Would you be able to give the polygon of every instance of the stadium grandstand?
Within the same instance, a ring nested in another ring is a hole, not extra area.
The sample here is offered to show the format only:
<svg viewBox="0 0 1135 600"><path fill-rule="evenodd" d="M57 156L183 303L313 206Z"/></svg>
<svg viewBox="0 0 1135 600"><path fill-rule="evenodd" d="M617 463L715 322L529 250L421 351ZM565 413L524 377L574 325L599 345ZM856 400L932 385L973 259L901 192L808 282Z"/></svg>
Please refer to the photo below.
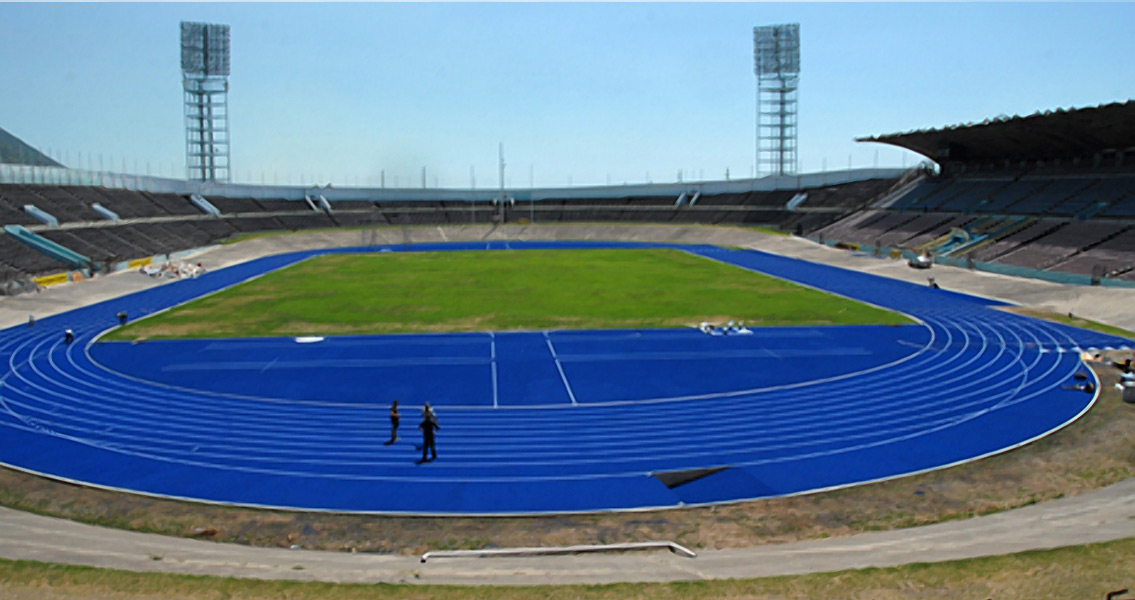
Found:
<svg viewBox="0 0 1135 600"><path fill-rule="evenodd" d="M951 127L863 138L858 141L886 143L917 152L932 160L910 171L865 169L745 180L578 188L505 190L411 189L268 186L195 182L77 170L43 162L35 151L15 138L5 143L19 151L7 154L0 168L0 292L12 294L35 288L39 277L84 276L137 266L139 260L162 259L248 233L344 228L579 223L652 223L771 227L825 243L891 256L930 255L938 263L1070 283L1135 285L1135 128L1135 103L1127 102L1077 110L1060 110Z"/></svg>
<svg viewBox="0 0 1135 600"><path fill-rule="evenodd" d="M505 190L408 189L264 186L186 181L78 170L42 163L7 160L0 167L0 220L5 234L0 239L0 292L10 295L37 288L37 282L89 276L134 267L148 260L162 260L243 234L321 229L438 226L612 222L760 226L803 234L819 229L891 191L904 173L897 169L864 169L818 174L729 181L576 188Z"/></svg>
<svg viewBox="0 0 1135 600"><path fill-rule="evenodd" d="M939 263L1068 283L1135 285L1135 108L1135 101L1082 109L1047 111L1025 117L999 118L980 123L864 138L857 140L890 144L920 153L940 165L906 182L901 190L814 232L816 241L884 254L930 255Z"/></svg>

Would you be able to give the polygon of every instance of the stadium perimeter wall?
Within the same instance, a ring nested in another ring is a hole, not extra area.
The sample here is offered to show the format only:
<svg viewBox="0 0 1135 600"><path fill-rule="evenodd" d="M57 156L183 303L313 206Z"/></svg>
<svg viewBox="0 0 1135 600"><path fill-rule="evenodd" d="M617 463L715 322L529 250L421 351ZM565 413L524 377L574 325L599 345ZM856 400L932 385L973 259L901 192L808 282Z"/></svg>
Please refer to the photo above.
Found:
<svg viewBox="0 0 1135 600"><path fill-rule="evenodd" d="M319 248L467 241L550 240L608 240L717 245L749 248L927 285L926 278L932 275L944 289L954 290L1063 314L1067 313L1135 331L1135 313L1130 311L1131 289L1062 284L939 265L929 271L909 269L904 260L835 248L797 237L768 234L754 229L706 226L624 225L593 224L545 225L492 225L393 227L270 235L183 254L184 259L203 263L207 269L216 269L271 254ZM0 298L0 328L27 323L28 315L46 316L169 282L140 275L135 269L52 287L42 293Z"/></svg>

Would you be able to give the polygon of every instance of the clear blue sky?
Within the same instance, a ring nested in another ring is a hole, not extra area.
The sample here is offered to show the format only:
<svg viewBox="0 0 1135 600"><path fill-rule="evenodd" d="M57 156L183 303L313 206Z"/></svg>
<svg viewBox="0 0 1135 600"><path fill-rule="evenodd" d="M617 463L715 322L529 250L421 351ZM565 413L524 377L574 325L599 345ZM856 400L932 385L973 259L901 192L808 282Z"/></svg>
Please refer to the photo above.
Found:
<svg viewBox="0 0 1135 600"><path fill-rule="evenodd" d="M0 126L73 167L105 166L184 175L184 132L178 40L181 19L231 25L230 111L234 181L251 181L373 183L385 169L387 186L420 186L423 165L430 186L468 187L473 167L478 188L497 186L497 143L504 142L510 186L551 186L675 180L680 169L686 180L749 177L754 160L755 88L752 59L752 27L799 21L802 43L799 144L803 172L870 165L913 165L920 157L887 146L853 142L854 137L936 127L1060 107L1083 107L1135 98L1135 60L1131 59L1135 3L874 3L392 4L198 3L56 4L0 4Z"/></svg>

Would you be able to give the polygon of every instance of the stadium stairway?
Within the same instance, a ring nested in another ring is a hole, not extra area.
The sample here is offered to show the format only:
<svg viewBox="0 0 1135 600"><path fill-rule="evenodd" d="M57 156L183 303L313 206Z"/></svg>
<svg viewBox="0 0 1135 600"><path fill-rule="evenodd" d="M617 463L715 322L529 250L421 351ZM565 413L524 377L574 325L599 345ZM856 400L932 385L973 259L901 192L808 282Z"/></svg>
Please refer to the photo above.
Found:
<svg viewBox="0 0 1135 600"><path fill-rule="evenodd" d="M93 264L90 258L36 234L19 225L5 225L4 232L18 241L44 254L65 264L74 269L89 268Z"/></svg>

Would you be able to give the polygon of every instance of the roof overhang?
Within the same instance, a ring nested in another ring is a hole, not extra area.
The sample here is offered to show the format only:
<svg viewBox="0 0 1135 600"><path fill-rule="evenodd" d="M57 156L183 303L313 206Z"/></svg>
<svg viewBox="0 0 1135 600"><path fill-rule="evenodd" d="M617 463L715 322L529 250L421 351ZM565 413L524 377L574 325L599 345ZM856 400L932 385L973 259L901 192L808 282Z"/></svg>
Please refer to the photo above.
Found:
<svg viewBox="0 0 1135 600"><path fill-rule="evenodd" d="M938 163L1014 160L1043 160L1092 156L1097 154L1135 148L1135 100L1080 109L1059 109L1040 112L1027 116L999 117L982 122L855 139L861 142L876 142L894 145L923 155Z"/></svg>

